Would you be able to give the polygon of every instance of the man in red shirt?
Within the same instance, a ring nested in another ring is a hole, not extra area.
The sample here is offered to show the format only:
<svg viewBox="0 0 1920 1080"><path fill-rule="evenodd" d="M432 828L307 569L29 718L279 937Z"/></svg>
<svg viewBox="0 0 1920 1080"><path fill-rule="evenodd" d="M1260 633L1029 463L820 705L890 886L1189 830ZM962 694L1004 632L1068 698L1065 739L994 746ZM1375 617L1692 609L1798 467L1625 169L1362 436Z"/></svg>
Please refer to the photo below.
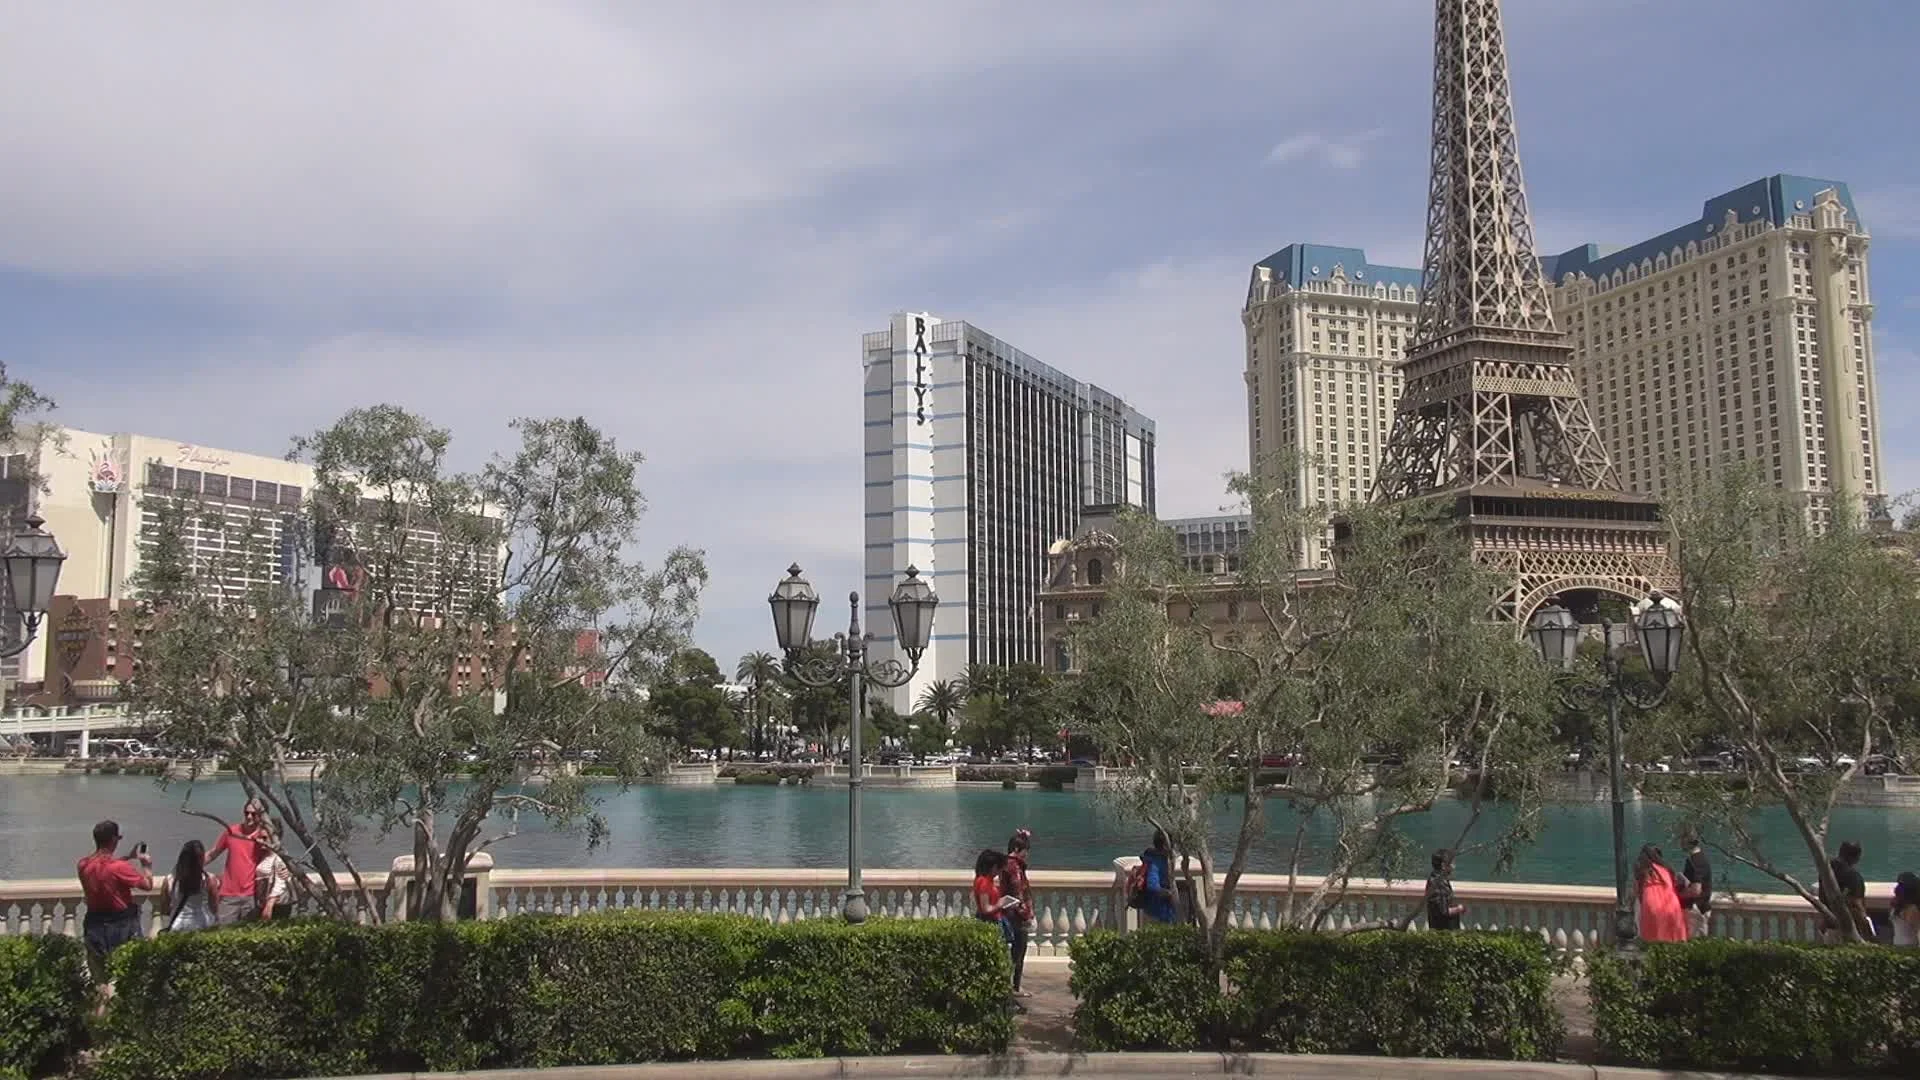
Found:
<svg viewBox="0 0 1920 1080"><path fill-rule="evenodd" d="M261 853L259 843L264 833L265 806L259 799L251 799L244 805L242 822L227 827L209 851L205 861L208 868L218 858L225 854L226 864L220 887L219 922L227 925L251 917L255 912L255 872Z"/></svg>
<svg viewBox="0 0 1920 1080"><path fill-rule="evenodd" d="M152 890L151 858L142 847L131 859L120 858L116 853L122 837L117 823L107 819L93 827L95 851L77 862L77 871L87 908L82 925L89 967L97 984L107 984L107 957L116 947L143 936L140 908L132 893L135 889Z"/></svg>

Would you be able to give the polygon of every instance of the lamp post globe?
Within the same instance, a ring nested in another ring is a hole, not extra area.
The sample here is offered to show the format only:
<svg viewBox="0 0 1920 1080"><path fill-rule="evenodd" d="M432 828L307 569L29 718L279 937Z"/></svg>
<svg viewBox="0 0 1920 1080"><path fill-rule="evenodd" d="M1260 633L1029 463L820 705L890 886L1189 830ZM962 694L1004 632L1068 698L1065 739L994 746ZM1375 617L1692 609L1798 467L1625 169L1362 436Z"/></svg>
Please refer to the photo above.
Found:
<svg viewBox="0 0 1920 1080"><path fill-rule="evenodd" d="M896 640L911 661L917 663L927 647L939 598L930 585L919 577L917 568L910 566L889 600L896 631Z"/></svg>
<svg viewBox="0 0 1920 1080"><path fill-rule="evenodd" d="M1550 600L1535 613L1528 632L1543 661L1557 670L1566 671L1572 668L1577 657L1580 629L1576 617L1556 600Z"/></svg>
<svg viewBox="0 0 1920 1080"><path fill-rule="evenodd" d="M801 575L801 569L796 563L790 566L787 577L779 582L769 599L777 643L782 650L789 654L806 649L811 643L811 629L819 604L818 594Z"/></svg>
<svg viewBox="0 0 1920 1080"><path fill-rule="evenodd" d="M11 602L15 610L31 618L50 610L62 567L67 555L59 547L54 537L43 529L44 521L38 514L31 514L25 520L26 529L12 535L3 556Z"/></svg>
<svg viewBox="0 0 1920 1080"><path fill-rule="evenodd" d="M1684 621L1679 604L1659 591L1654 591L1636 614L1635 623L1644 660L1650 672L1663 683L1670 679L1679 667L1685 631Z"/></svg>

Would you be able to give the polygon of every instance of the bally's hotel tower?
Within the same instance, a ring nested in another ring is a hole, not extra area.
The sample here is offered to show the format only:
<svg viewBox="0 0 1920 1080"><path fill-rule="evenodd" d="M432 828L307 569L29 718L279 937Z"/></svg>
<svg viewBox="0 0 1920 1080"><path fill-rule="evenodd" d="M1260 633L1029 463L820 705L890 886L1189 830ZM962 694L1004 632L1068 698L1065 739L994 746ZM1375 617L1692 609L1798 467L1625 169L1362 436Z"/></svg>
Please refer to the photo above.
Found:
<svg viewBox="0 0 1920 1080"><path fill-rule="evenodd" d="M865 623L873 629L877 656L894 655L888 595L908 565L916 566L941 597L931 643L914 680L890 694L894 709L908 714L932 681L958 679L974 664L995 666L1041 662L1041 627L1036 598L1045 578L1050 544L1075 534L1084 506L1154 508L1155 425L1117 396L1064 374L968 323L909 312L892 317L890 328L864 335Z"/></svg>

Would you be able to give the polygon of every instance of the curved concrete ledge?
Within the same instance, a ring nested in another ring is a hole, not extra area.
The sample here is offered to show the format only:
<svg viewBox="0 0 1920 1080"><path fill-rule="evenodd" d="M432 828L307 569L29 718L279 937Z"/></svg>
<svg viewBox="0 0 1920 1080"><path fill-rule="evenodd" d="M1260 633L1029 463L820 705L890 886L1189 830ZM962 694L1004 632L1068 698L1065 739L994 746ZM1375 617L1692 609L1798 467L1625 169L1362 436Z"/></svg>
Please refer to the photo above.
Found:
<svg viewBox="0 0 1920 1080"><path fill-rule="evenodd" d="M1401 1080L1423 1077L1497 1077L1506 1080L1626 1080L1655 1077L1722 1077L1730 1074L1688 1073L1569 1064L1319 1055L1162 1053L1057 1054L1015 1052L1000 1056L933 1056L703 1062L442 1073L407 1073L355 1078L359 1080L437 1080L454 1075L495 1080L801 1080L901 1080L905 1078L1066 1077L1287 1077L1293 1080Z"/></svg>

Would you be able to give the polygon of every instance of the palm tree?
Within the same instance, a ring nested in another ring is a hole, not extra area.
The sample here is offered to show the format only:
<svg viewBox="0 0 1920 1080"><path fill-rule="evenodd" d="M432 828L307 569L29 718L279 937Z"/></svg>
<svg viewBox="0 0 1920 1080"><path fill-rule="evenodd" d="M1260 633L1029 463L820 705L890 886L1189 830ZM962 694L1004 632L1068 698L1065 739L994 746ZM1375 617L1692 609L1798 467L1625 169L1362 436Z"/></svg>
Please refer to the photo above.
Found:
<svg viewBox="0 0 1920 1080"><path fill-rule="evenodd" d="M762 752L767 719L766 707L769 687L781 676L780 662L771 654L763 651L755 651L742 656L737 665L735 675L736 681L748 685L752 750L756 756Z"/></svg>
<svg viewBox="0 0 1920 1080"><path fill-rule="evenodd" d="M945 732L952 732L952 717L959 712L964 703L966 695L957 683L946 680L937 680L926 687L918 699L917 708L935 715Z"/></svg>
<svg viewBox="0 0 1920 1080"><path fill-rule="evenodd" d="M968 699L1001 695L1005 687L1005 671L1000 668L982 664L972 664L958 681L957 687L963 697Z"/></svg>

